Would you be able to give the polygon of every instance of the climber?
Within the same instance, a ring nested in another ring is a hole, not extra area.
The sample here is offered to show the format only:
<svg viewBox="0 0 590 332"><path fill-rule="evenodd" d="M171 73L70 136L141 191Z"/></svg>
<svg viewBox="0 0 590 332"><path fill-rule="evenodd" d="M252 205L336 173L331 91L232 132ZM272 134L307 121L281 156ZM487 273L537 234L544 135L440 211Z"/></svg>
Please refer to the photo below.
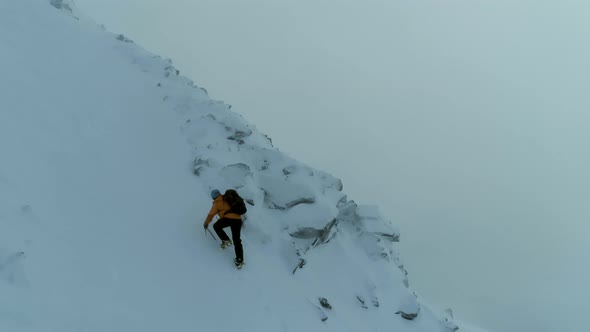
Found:
<svg viewBox="0 0 590 332"><path fill-rule="evenodd" d="M210 193L213 200L213 204L204 224L206 230L216 214L219 216L213 227L218 236L222 242L220 246L223 250L232 245L232 242L222 228L231 227L232 238L236 256L234 263L238 269L242 267L244 263L243 258L243 250L240 235L242 224L242 215L247 211L243 200L235 190L228 190L222 195L219 190L215 189Z"/></svg>

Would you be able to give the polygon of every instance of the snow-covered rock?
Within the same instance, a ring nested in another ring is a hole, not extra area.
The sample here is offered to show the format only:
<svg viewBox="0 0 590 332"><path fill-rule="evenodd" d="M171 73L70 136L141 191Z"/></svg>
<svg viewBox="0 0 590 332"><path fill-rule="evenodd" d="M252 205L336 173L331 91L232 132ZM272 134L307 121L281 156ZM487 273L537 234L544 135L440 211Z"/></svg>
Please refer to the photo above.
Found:
<svg viewBox="0 0 590 332"><path fill-rule="evenodd" d="M400 303L399 310L395 313L400 315L403 318L407 320L413 320L417 318L421 309L416 297L414 294L407 294Z"/></svg>
<svg viewBox="0 0 590 332"><path fill-rule="evenodd" d="M63 12L77 20L81 20L92 21L84 15L84 13L79 10L74 0L49 0L49 4L55 8Z"/></svg>
<svg viewBox="0 0 590 332"><path fill-rule="evenodd" d="M367 231L379 235L385 239L394 242L399 242L399 230L390 222L384 219L381 215L377 206L365 205L361 205L356 208L356 213Z"/></svg>

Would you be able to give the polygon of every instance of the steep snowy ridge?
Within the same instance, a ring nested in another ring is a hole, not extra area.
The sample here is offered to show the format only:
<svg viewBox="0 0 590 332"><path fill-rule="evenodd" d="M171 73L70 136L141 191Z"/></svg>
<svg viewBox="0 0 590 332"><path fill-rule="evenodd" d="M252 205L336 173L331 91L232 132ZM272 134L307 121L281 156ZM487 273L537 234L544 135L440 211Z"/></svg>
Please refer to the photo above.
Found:
<svg viewBox="0 0 590 332"><path fill-rule="evenodd" d="M342 181L282 154L269 139L224 103L209 99L206 92L176 70L170 61L149 53L124 36L106 32L89 22L82 22L72 0L22 0L0 2L0 40L2 73L0 107L0 298L0 331L230 331L457 331L451 314L440 317L419 303L410 286L395 245L399 238L397 227L380 215L377 207L359 205L344 195ZM249 204L243 234L246 266L238 272L233 266L231 249L221 253L217 242L201 228L211 203L209 190L236 188Z"/></svg>

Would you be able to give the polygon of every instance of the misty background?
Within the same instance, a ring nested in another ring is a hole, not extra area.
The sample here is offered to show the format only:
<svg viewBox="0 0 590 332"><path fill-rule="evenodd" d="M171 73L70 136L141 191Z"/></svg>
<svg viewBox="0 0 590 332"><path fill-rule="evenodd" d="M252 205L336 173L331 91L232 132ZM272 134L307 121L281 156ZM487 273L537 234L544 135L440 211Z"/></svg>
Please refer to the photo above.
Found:
<svg viewBox="0 0 590 332"><path fill-rule="evenodd" d="M208 90L211 97L225 101L270 137L279 149L310 165L327 171L342 179L347 193L359 203L380 205L383 214L402 228L401 250L412 285L426 301L441 309L452 307L459 318L494 331L513 332L587 331L590 266L590 150L590 65L590 5L583 1L390 0L342 1L333 0L263 1L216 0L200 1L178 0L75 0L80 9L113 32L125 34L152 52L172 58L177 69Z"/></svg>

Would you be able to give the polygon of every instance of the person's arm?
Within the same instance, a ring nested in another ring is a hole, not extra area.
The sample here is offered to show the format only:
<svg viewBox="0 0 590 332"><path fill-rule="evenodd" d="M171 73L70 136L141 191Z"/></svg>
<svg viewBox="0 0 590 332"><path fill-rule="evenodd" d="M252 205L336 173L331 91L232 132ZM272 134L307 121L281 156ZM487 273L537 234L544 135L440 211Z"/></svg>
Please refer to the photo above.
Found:
<svg viewBox="0 0 590 332"><path fill-rule="evenodd" d="M215 215L219 212L219 207L216 201L215 201L212 206L210 210L204 223L204 227L207 228L209 224L213 219Z"/></svg>

